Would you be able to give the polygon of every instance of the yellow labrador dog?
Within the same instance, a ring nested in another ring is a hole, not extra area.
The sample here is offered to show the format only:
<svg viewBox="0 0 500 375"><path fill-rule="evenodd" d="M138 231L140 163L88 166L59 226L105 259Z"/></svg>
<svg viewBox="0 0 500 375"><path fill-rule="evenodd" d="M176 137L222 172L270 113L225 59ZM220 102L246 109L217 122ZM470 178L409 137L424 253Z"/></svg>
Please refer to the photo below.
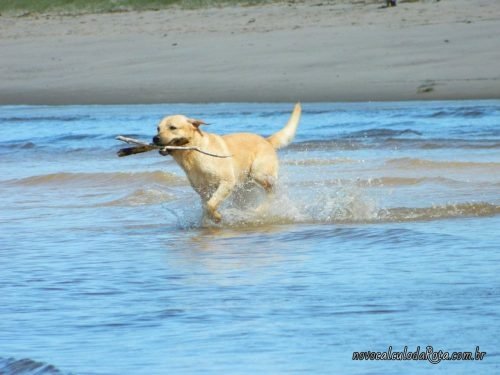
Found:
<svg viewBox="0 0 500 375"><path fill-rule="evenodd" d="M290 144L295 135L301 113L301 105L297 103L286 126L276 133L267 138L251 133L239 133L220 136L202 131L199 126L206 124L203 121L189 118L182 115L169 116L162 119L157 128L157 134L153 139L154 144L160 146L193 146L212 153L222 155L232 155L228 158L217 158L194 151L177 150L161 151L163 155L170 154L185 172L191 185L200 196L204 206L204 214L216 222L220 222L222 217L218 210L219 205L231 194L236 187L241 186L250 181L257 183L268 193L272 193L278 176L278 161L276 150Z"/></svg>

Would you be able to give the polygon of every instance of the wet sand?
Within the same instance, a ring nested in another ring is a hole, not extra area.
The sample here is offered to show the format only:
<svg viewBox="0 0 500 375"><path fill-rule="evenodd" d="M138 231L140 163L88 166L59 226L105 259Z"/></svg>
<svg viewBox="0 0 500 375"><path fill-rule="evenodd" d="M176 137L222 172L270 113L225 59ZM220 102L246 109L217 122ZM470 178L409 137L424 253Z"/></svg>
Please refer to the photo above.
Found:
<svg viewBox="0 0 500 375"><path fill-rule="evenodd" d="M119 103L212 102L360 101L500 98L500 38L500 3L495 0L468 1L462 0L443 0L401 4L395 8L382 8L383 1L368 4L343 1L274 4L257 7L236 7L190 10L172 9L157 11L71 16L49 15L20 17L0 16L0 104L96 104Z"/></svg>

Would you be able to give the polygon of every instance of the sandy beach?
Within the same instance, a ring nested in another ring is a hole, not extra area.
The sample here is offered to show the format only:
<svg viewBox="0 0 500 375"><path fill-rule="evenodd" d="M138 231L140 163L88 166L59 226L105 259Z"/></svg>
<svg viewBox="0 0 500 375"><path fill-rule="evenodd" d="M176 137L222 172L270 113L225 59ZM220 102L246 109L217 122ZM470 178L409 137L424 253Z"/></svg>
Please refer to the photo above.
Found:
<svg viewBox="0 0 500 375"><path fill-rule="evenodd" d="M256 7L232 7L191 10L169 9L156 11L68 16L54 15L0 16L0 104L78 104L210 102L372 101L401 100L500 98L500 3L496 0L450 0L401 3L395 8L383 8L384 1L317 1L282 3Z"/></svg>

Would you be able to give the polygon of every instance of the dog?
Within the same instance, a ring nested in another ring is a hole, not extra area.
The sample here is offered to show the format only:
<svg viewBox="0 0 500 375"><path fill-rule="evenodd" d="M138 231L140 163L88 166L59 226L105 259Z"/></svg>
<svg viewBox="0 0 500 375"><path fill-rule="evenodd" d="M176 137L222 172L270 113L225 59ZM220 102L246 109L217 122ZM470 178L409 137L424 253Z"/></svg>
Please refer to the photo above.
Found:
<svg viewBox="0 0 500 375"><path fill-rule="evenodd" d="M297 103L285 127L267 138L251 133L240 133L224 135L211 134L201 130L200 127L207 124L201 120L189 118L183 115L175 115L166 117L161 120L157 128L157 135L153 137L153 144L160 146L193 146L215 154L231 156L227 158L218 158L193 151L179 150L159 151L163 155L171 155L184 171L192 187L201 198L204 210L204 216L218 223L223 219L218 209L221 204L236 188L244 185L249 182L253 182L261 186L269 196L273 194L277 181L279 164L276 150L285 147L291 143L295 135L301 114L301 104Z"/></svg>

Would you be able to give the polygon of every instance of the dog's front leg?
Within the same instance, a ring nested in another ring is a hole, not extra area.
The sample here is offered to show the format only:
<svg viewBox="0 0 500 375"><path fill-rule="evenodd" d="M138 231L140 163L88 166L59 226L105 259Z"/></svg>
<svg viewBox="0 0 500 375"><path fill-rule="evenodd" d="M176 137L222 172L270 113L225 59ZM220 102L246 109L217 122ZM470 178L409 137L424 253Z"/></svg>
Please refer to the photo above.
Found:
<svg viewBox="0 0 500 375"><path fill-rule="evenodd" d="M222 219L222 215L216 210L219 206L230 194L234 188L234 182L229 182L225 181L220 183L216 190L205 204L205 212L214 222L219 223Z"/></svg>

